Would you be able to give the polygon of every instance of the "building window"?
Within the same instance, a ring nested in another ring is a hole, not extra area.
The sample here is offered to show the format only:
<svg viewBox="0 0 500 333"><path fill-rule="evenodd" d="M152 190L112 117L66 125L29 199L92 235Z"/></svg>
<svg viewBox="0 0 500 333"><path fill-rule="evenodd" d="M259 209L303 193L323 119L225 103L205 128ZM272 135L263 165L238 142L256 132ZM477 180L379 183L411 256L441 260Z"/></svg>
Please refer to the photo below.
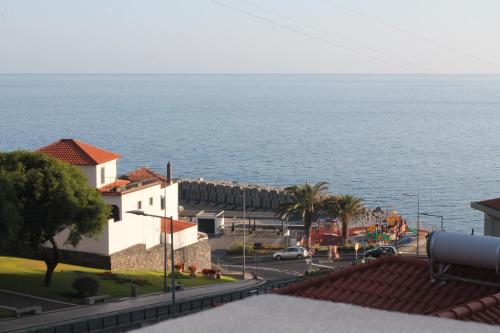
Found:
<svg viewBox="0 0 500 333"><path fill-rule="evenodd" d="M153 197L150 197L149 200L149 205L152 206L153 206Z"/></svg>
<svg viewBox="0 0 500 333"><path fill-rule="evenodd" d="M104 184L105 182L105 168L103 165L100 170L101 182L101 184Z"/></svg>
<svg viewBox="0 0 500 333"><path fill-rule="evenodd" d="M137 209L140 210L142 209L142 201L138 201L137 204Z"/></svg>
<svg viewBox="0 0 500 333"><path fill-rule="evenodd" d="M160 197L161 210L164 210L165 208L165 198L163 195L161 196Z"/></svg>
<svg viewBox="0 0 500 333"><path fill-rule="evenodd" d="M120 221L121 221L120 214L120 210L118 206L114 205L112 205L111 215L110 218L112 218L115 222Z"/></svg>

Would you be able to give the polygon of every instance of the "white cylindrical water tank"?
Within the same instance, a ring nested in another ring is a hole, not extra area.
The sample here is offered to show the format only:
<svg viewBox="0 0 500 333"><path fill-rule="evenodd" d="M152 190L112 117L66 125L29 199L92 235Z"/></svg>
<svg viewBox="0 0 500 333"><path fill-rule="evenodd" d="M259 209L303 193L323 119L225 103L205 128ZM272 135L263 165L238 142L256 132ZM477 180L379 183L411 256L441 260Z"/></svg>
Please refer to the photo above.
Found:
<svg viewBox="0 0 500 333"><path fill-rule="evenodd" d="M427 243L427 248L430 259L434 262L453 264L498 270L500 266L500 238L496 237L471 235L451 232L447 231L434 231L429 236Z"/></svg>

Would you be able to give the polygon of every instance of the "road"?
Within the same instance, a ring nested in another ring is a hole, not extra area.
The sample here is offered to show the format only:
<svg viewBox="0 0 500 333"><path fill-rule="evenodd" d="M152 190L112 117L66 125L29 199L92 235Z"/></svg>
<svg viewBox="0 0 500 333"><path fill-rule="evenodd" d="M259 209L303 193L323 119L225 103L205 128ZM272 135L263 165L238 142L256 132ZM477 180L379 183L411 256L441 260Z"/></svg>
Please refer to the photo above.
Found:
<svg viewBox="0 0 500 333"><path fill-rule="evenodd" d="M248 256L246 259L246 272L253 272L257 271L257 275L269 281L292 277L295 276L302 275L307 271L309 266L305 259L294 259L275 261L270 254L265 256L259 256L256 263L255 256ZM242 270L243 259L241 256L235 257L233 256L221 258L219 262L220 267L232 271L237 271ZM325 268L337 269L345 267L350 265L352 258L345 258L339 261L331 263L326 257L319 257L317 258L313 258L313 263L321 265ZM313 269L319 269L319 266L313 266Z"/></svg>
<svg viewBox="0 0 500 333"><path fill-rule="evenodd" d="M11 308L21 308L36 305L41 306L42 311L56 310L75 306L75 304L54 300L19 293L0 289L0 306Z"/></svg>

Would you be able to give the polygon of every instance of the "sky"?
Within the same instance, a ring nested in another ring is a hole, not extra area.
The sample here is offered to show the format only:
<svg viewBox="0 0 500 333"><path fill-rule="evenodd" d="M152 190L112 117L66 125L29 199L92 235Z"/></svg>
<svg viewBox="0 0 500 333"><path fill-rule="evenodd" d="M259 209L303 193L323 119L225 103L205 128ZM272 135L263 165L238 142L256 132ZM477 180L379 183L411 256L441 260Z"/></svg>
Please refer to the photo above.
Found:
<svg viewBox="0 0 500 333"><path fill-rule="evenodd" d="M500 1L494 0L264 0L22 0L0 0L0 73L430 73L434 74L455 73L500 73Z"/></svg>

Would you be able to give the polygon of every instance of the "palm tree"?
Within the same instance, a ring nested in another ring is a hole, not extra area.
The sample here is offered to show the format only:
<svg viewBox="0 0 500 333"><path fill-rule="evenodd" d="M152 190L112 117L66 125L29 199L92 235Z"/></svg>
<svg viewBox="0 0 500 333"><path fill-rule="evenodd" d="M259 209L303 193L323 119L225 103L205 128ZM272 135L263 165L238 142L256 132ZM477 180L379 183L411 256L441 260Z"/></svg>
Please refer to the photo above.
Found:
<svg viewBox="0 0 500 333"><path fill-rule="evenodd" d="M362 199L351 195L346 194L329 198L325 202L325 206L326 210L336 217L341 221L342 227L342 236L345 241L347 241L347 233L349 224L352 220L365 212L365 208Z"/></svg>
<svg viewBox="0 0 500 333"><path fill-rule="evenodd" d="M305 231L306 247L309 248L310 244L310 233L313 216L316 212L323 200L324 194L328 187L328 183L323 181L315 185L311 185L307 183L299 185L296 185L285 188L285 193L289 196L290 200L281 204L276 215L284 218L289 215L298 214L302 216L304 223Z"/></svg>

